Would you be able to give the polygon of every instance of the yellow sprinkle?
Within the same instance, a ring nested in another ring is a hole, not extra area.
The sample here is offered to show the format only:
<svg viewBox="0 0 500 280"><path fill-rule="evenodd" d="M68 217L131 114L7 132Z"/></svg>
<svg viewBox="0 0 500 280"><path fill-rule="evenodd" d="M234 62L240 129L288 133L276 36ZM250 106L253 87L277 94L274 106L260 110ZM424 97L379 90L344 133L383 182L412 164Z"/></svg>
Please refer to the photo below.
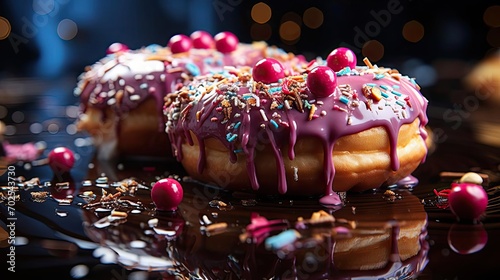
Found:
<svg viewBox="0 0 500 280"><path fill-rule="evenodd" d="M200 121L201 111L197 111L196 114L196 119L198 123Z"/></svg>
<svg viewBox="0 0 500 280"><path fill-rule="evenodd" d="M367 67L368 66L371 70L372 69L374 68L372 64L366 56L363 60L363 61Z"/></svg>
<svg viewBox="0 0 500 280"><path fill-rule="evenodd" d="M371 90L371 94L372 98L376 100L376 101L380 101L382 98L380 89L379 89L376 87L372 87Z"/></svg>
<svg viewBox="0 0 500 280"><path fill-rule="evenodd" d="M312 120L314 114L316 110L316 106L313 104L312 103L311 108L309 114L308 120Z"/></svg>

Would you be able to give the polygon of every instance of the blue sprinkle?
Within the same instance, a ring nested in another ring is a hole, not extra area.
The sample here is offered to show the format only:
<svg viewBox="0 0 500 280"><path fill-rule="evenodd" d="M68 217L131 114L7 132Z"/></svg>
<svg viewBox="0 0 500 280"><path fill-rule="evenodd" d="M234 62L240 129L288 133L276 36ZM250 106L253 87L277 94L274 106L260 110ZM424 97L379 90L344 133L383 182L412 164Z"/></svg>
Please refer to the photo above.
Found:
<svg viewBox="0 0 500 280"><path fill-rule="evenodd" d="M379 80L385 77L385 75L383 74L377 74L375 77L375 79Z"/></svg>
<svg viewBox="0 0 500 280"><path fill-rule="evenodd" d="M191 75L196 76L200 75L200 70L198 66L192 63L187 63L185 66L188 71L189 71Z"/></svg>
<svg viewBox="0 0 500 280"><path fill-rule="evenodd" d="M298 235L296 231L292 229L283 232L277 235L270 237L265 240L265 245L266 249L271 250L275 250L283 247L294 242L296 240L297 240Z"/></svg>
<svg viewBox="0 0 500 280"><path fill-rule="evenodd" d="M142 89L147 89L148 87L147 83L142 83L142 85L141 83L139 87Z"/></svg>
<svg viewBox="0 0 500 280"><path fill-rule="evenodd" d="M401 87L398 85L393 85L393 88L399 89Z"/></svg>
<svg viewBox="0 0 500 280"><path fill-rule="evenodd" d="M388 98L389 96L387 93L383 92L381 92L381 94L384 98Z"/></svg>
<svg viewBox="0 0 500 280"><path fill-rule="evenodd" d="M340 96L339 101L340 101L345 104L347 105L349 103L349 99L348 98L344 96Z"/></svg>
<svg viewBox="0 0 500 280"><path fill-rule="evenodd" d="M276 129L280 126L276 123L276 120L275 122L272 118L270 121L270 122Z"/></svg>
<svg viewBox="0 0 500 280"><path fill-rule="evenodd" d="M349 74L351 72L351 68L348 66L346 66L346 67L342 69L335 74L338 76L343 76Z"/></svg>
<svg viewBox="0 0 500 280"><path fill-rule="evenodd" d="M277 108L277 109L281 109L285 106L283 104L279 104Z"/></svg>
<svg viewBox="0 0 500 280"><path fill-rule="evenodd" d="M390 88L386 85L380 85L381 88L385 90L388 90Z"/></svg>
<svg viewBox="0 0 500 280"><path fill-rule="evenodd" d="M229 133L226 135L226 138L228 142L232 142L236 139L238 135L237 134L233 134Z"/></svg>
<svg viewBox="0 0 500 280"><path fill-rule="evenodd" d="M396 103L402 107L406 106L405 105L405 103L404 102L400 100L396 100Z"/></svg>
<svg viewBox="0 0 500 280"><path fill-rule="evenodd" d="M399 96L403 95L399 92L394 90L393 90L391 92L396 95Z"/></svg>
<svg viewBox="0 0 500 280"><path fill-rule="evenodd" d="M151 52L154 53L155 53L161 48L163 48L160 45L156 44L151 44L147 46L146 49Z"/></svg>
<svg viewBox="0 0 500 280"><path fill-rule="evenodd" d="M237 122L234 126L234 128L235 130L239 128L241 124L241 122Z"/></svg>
<svg viewBox="0 0 500 280"><path fill-rule="evenodd" d="M243 152L243 149L236 149L233 151L236 155L236 153L240 153Z"/></svg>
<svg viewBox="0 0 500 280"><path fill-rule="evenodd" d="M374 87L377 85L373 83L366 83L367 86Z"/></svg>
<svg viewBox="0 0 500 280"><path fill-rule="evenodd" d="M223 61L220 59L216 61L216 62L218 66L222 66L223 65Z"/></svg>

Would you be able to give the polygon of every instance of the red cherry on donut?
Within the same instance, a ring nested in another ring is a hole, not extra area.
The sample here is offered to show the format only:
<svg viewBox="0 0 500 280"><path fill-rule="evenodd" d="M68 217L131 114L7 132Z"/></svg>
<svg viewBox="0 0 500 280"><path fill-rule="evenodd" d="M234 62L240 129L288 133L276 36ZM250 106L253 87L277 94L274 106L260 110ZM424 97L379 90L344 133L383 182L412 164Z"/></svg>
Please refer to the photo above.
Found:
<svg viewBox="0 0 500 280"><path fill-rule="evenodd" d="M127 46L124 44L116 42L116 43L111 44L106 51L107 54L112 54L120 52L125 52L129 50L128 46Z"/></svg>
<svg viewBox="0 0 500 280"><path fill-rule="evenodd" d="M52 170L57 173L63 173L67 172L71 170L75 162L75 158L73 152L69 149L65 147L57 147L51 151L48 155L48 163Z"/></svg>
<svg viewBox="0 0 500 280"><path fill-rule="evenodd" d="M357 60L355 53L351 50L347 48L343 47L339 47L341 48L334 49L328 56L326 60L327 60L327 66L337 72L345 68L345 67L349 67L352 69L356 68Z"/></svg>
<svg viewBox="0 0 500 280"><path fill-rule="evenodd" d="M330 68L326 66L318 66L313 68L309 74L308 74L306 82L307 86L313 95L317 97L327 97L333 94L337 85L337 80L335 72Z"/></svg>
<svg viewBox="0 0 500 280"><path fill-rule="evenodd" d="M451 211L456 215L459 220L475 221L483 214L486 209L488 202L488 198L487 194L482 186L476 184L468 183L451 183L452 189L448 196L448 200Z"/></svg>
<svg viewBox="0 0 500 280"><path fill-rule="evenodd" d="M269 83L277 82L280 78L281 79L285 77L284 69L281 63L275 59L271 58L264 58L257 62L254 66L252 72L253 79L258 82Z"/></svg>
<svg viewBox="0 0 500 280"><path fill-rule="evenodd" d="M192 43L193 47L199 49L210 49L214 47L215 43L213 37L209 33L205 31L200 30L193 32L190 36Z"/></svg>
<svg viewBox="0 0 500 280"><path fill-rule="evenodd" d="M153 186L151 193L151 197L157 208L157 210L164 211L175 211L183 198L183 189L181 185L177 180L169 178L165 178L156 182Z"/></svg>
<svg viewBox="0 0 500 280"><path fill-rule="evenodd" d="M177 34L179 35L174 35L169 41L167 46L170 48L172 53L179 53L186 52L190 50L192 46L191 38L183 34Z"/></svg>
<svg viewBox="0 0 500 280"><path fill-rule="evenodd" d="M239 38L238 40L237 36L230 32L221 32L217 34L214 37L216 48L219 52L224 53L229 53L235 51L239 43Z"/></svg>
<svg viewBox="0 0 500 280"><path fill-rule="evenodd" d="M488 240L488 236L487 232L482 224L462 224L458 223L452 225L449 229L447 238L448 244L453 251L460 254L471 254L479 251L484 248Z"/></svg>

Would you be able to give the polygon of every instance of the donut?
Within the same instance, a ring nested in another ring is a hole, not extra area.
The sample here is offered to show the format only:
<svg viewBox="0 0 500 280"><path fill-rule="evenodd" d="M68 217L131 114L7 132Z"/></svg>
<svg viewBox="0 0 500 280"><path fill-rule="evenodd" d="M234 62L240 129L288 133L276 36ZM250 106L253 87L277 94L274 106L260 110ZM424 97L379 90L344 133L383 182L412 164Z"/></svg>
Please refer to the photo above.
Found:
<svg viewBox="0 0 500 280"><path fill-rule="evenodd" d="M485 101L485 104L490 104L496 107L500 104L500 52L496 52L484 58L474 65L467 75L465 77L463 81L468 88L473 91L478 100Z"/></svg>
<svg viewBox="0 0 500 280"><path fill-rule="evenodd" d="M106 56L87 68L79 77L74 93L79 99L81 113L77 121L78 131L85 131L91 135L97 150L97 157L101 159L141 156L166 158L170 156L171 149L164 130L163 111L164 98L166 94L176 91L179 86L188 82L194 77L203 74L220 72L225 66L232 65L242 66L251 65L263 57L271 56L283 61L301 59L263 42L254 42L250 44L239 43L238 37L229 32L222 32L213 37L205 31L196 31L189 36L181 34L173 36L166 47L152 45L131 51L126 45L115 43L108 48Z"/></svg>
<svg viewBox="0 0 500 280"><path fill-rule="evenodd" d="M392 69L373 65L365 58L365 66L345 67L336 72L321 59L314 60L301 69L285 67L275 60L264 58L251 69L245 68L219 75L205 75L195 78L192 83L167 97L165 105L166 130L171 142L174 155L194 179L229 190L255 192L267 195L314 196L322 195L320 202L326 204L341 204L336 192L363 191L395 183L409 176L425 159L427 154L427 132L425 128L428 121L426 114L427 100L421 93L415 80ZM348 60L335 59L335 63L352 63Z"/></svg>

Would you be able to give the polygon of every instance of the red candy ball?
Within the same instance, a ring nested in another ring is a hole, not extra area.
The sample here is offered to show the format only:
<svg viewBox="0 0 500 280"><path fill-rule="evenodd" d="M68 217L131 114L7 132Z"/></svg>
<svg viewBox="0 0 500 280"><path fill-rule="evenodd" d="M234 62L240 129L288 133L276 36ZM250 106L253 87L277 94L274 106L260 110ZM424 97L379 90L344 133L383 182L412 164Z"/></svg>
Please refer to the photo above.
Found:
<svg viewBox="0 0 500 280"><path fill-rule="evenodd" d="M337 78L335 72L330 68L326 66L317 66L311 70L307 77L307 81L306 82L307 86L313 95L317 97L327 97L331 96L334 92L337 85Z"/></svg>
<svg viewBox="0 0 500 280"><path fill-rule="evenodd" d="M475 221L483 214L486 209L488 202L488 198L487 194L482 186L476 184L468 183L452 183L452 189L448 197L448 200L451 211L456 215L458 219L463 220Z"/></svg>
<svg viewBox="0 0 500 280"><path fill-rule="evenodd" d="M483 249L487 243L488 239L488 235L482 224L461 224L457 223L452 225L449 230L447 238L448 244L453 251L457 253L465 255L475 253Z"/></svg>
<svg viewBox="0 0 500 280"><path fill-rule="evenodd" d="M157 210L164 211L175 211L183 198L183 189L181 185L177 180L169 178L165 178L158 181L154 184L151 193L151 197L157 208Z"/></svg>
<svg viewBox="0 0 500 280"><path fill-rule="evenodd" d="M199 30L201 31L196 31L191 34L190 37L191 38L193 47L199 49L210 49L214 47L215 43L213 37L208 32Z"/></svg>
<svg viewBox="0 0 500 280"><path fill-rule="evenodd" d="M351 50L347 48L343 47L339 47L341 48L334 49L328 56L326 60L327 60L327 66L337 72L345 68L345 67L349 67L352 69L356 68L357 60L355 53Z"/></svg>
<svg viewBox="0 0 500 280"><path fill-rule="evenodd" d="M275 59L271 58L264 58L257 62L253 68L252 73L253 79L258 82L269 83L277 82L280 78L281 79L285 77L284 69L281 63Z"/></svg>
<svg viewBox="0 0 500 280"><path fill-rule="evenodd" d="M124 45L126 44L118 43L114 43L110 45L106 51L107 54L112 54L120 52L125 52L129 50L128 46Z"/></svg>
<svg viewBox="0 0 500 280"><path fill-rule="evenodd" d="M187 36L182 34L177 34L179 35L174 35L169 41L167 46L170 48L172 53L179 53L186 52L190 50L192 46L191 38Z"/></svg>
<svg viewBox="0 0 500 280"><path fill-rule="evenodd" d="M71 170L75 162L75 158L73 153L70 149L63 147L58 147L54 149L48 154L48 163L52 170L57 173L62 173L67 172Z"/></svg>
<svg viewBox="0 0 500 280"><path fill-rule="evenodd" d="M221 32L217 34L214 37L216 48L219 52L224 53L228 53L232 52L237 49L238 43L239 45L239 40L236 35L230 32Z"/></svg>

